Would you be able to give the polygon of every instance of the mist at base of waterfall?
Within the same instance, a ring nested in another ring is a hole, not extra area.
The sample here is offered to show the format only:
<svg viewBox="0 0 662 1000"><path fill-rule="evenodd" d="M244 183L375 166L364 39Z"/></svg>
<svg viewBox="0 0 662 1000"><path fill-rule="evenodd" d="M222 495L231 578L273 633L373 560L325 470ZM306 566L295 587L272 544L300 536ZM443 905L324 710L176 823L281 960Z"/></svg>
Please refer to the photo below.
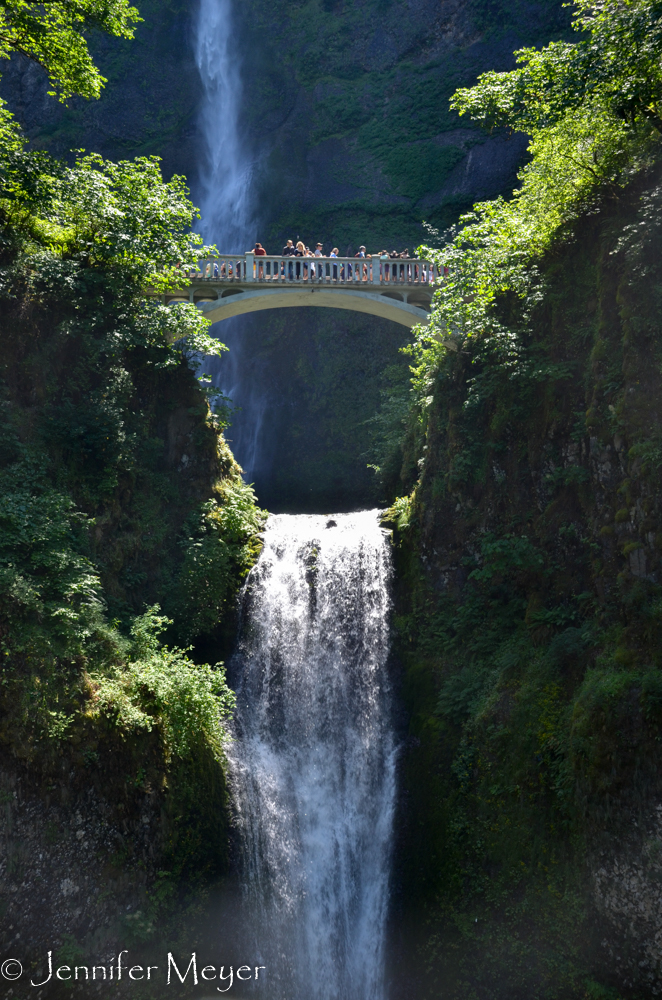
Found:
<svg viewBox="0 0 662 1000"><path fill-rule="evenodd" d="M244 951L265 968L262 994L273 1000L384 1000L383 964L389 890L396 748L392 724L392 698L388 672L391 562L388 540L375 511L328 516L275 515L267 523L261 557L251 573L244 594L239 648L229 668L237 694L235 742L230 747L231 786L239 851L240 903L236 921L243 927Z"/></svg>
<svg viewBox="0 0 662 1000"><path fill-rule="evenodd" d="M268 475L272 468L266 444L271 438L265 431L265 421L270 401L257 385L263 378L256 379L256 359L251 355L250 324L253 317L241 316L229 319L212 327L212 332L228 349L220 357L211 356L203 359L201 369L211 377L212 384L223 392L228 401L230 424L224 435L237 461L241 465L246 482L252 482Z"/></svg>

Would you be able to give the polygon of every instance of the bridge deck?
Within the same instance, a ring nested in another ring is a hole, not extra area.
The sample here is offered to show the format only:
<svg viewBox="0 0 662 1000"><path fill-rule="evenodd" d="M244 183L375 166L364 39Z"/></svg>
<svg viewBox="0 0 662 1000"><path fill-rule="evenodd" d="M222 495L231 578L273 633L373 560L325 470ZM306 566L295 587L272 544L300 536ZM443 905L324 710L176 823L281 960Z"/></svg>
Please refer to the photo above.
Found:
<svg viewBox="0 0 662 1000"><path fill-rule="evenodd" d="M203 261L200 268L185 275L182 288L165 294L164 302L191 301L199 305L212 322L250 311L290 306L317 305L365 312L391 319L408 327L429 321L429 312L435 288L443 279L440 267L429 262L417 259L341 258L309 258L274 256L258 256L249 253L242 255L225 255Z"/></svg>

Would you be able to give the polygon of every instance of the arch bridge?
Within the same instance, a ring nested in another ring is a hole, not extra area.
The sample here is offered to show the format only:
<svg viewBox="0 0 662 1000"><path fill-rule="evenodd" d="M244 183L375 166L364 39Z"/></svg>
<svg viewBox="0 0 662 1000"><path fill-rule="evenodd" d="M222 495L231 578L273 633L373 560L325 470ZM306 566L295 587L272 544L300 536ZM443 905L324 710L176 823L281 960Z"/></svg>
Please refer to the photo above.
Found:
<svg viewBox="0 0 662 1000"><path fill-rule="evenodd" d="M432 263L412 258L352 258L257 256L252 252L241 255L223 255L202 261L199 270L187 273L181 289L167 293L164 297L166 304L187 300L198 305L205 316L213 323L235 316L266 309L306 306L318 306L352 310L385 318L410 328L417 324L428 324L434 287L443 279L442 269Z"/></svg>

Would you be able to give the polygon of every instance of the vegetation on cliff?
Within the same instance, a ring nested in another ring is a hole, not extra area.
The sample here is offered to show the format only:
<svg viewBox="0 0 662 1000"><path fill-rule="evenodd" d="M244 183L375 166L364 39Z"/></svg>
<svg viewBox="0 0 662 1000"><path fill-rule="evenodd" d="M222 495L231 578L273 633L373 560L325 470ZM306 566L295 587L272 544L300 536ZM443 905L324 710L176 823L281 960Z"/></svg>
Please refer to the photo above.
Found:
<svg viewBox="0 0 662 1000"><path fill-rule="evenodd" d="M167 308L144 291L165 289L181 267L195 264L201 241L190 231L194 212L182 177L163 182L156 158L114 163L81 154L72 166L28 149L13 119L5 113L0 172L0 276L3 433L0 445L0 736L10 766L27 765L29 782L57 787L63 759L68 767L67 793L93 785L129 814L138 809L137 795L149 788L163 796L166 816L159 845L162 861L173 871L222 869L228 851L224 826L223 723L233 705L222 667L199 664L189 650L162 646L158 635L165 630L171 643L192 643L217 634L235 593L256 555L262 516L222 436L223 418L212 411L204 384L196 377L200 356L222 351L193 304ZM53 72L64 93L86 90L95 71L74 46ZM213 823L196 796L202 782L217 812ZM117 16L130 19L130 9L119 5ZM46 8L54 19L61 4Z"/></svg>
<svg viewBox="0 0 662 1000"><path fill-rule="evenodd" d="M660 640L660 417L662 354L659 335L662 229L660 198L660 10L652 3L607 3L577 6L578 41L520 53L517 71L483 76L475 88L456 94L455 105L487 124L504 124L529 132L531 157L514 197L477 206L438 254L451 272L439 293L431 330L421 331L414 349L414 407L399 462L382 462L395 490L402 493L389 514L396 531L402 592L398 620L413 741L405 763L406 829L401 856L412 928L422 903L429 923L415 927L427 961L420 988L452 997L640 997L651 995L659 979L659 840Z"/></svg>

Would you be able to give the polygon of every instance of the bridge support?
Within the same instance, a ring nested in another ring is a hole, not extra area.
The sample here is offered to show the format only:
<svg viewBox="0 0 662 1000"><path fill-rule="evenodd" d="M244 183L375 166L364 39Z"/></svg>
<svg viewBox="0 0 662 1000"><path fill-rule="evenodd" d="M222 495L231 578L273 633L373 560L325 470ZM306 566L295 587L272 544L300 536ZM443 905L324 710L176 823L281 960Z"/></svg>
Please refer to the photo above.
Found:
<svg viewBox="0 0 662 1000"><path fill-rule="evenodd" d="M205 316L213 323L235 316L269 309L313 306L346 309L381 317L411 328L418 324L428 325L430 316L427 311L419 306L382 294L378 291L362 291L344 288L340 289L288 287L269 289L234 290L213 301L198 301L198 305Z"/></svg>

